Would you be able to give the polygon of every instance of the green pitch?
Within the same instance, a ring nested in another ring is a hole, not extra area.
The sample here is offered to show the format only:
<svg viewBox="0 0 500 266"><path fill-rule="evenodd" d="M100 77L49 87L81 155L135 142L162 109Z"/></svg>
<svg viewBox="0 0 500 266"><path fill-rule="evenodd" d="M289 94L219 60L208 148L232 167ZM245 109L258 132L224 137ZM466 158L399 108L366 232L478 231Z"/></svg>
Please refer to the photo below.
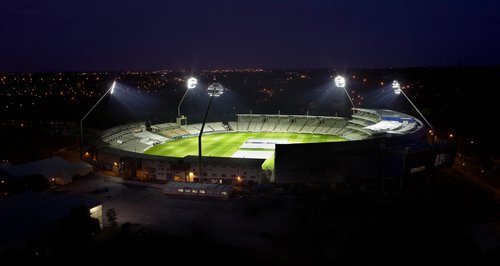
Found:
<svg viewBox="0 0 500 266"><path fill-rule="evenodd" d="M289 143L307 143L330 142L346 141L346 139L337 136L313 134L283 133L263 132L230 132L226 133L204 134L202 138L202 146L203 156L231 157L237 150L260 150L258 149L241 149L240 146L248 139L278 139L282 140L287 139ZM143 153L154 155L176 157L182 158L188 155L198 155L198 136L183 138L157 145L150 148ZM265 161L263 165L263 169L274 169L274 156Z"/></svg>

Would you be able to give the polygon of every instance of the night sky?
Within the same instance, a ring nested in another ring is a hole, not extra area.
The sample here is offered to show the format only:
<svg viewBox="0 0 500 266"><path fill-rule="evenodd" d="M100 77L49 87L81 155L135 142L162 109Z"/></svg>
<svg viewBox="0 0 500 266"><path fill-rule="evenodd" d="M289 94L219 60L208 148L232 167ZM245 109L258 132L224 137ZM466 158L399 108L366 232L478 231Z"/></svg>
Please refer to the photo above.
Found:
<svg viewBox="0 0 500 266"><path fill-rule="evenodd" d="M255 0L251 1L219 0L204 1L188 0L177 1L153 0L4 0L0 2L0 71L74 71L188 69L261 67L266 68L330 68L438 66L461 65L500 65L500 0L440 0L377 1L369 0L348 1L320 0L294 1L290 0Z"/></svg>

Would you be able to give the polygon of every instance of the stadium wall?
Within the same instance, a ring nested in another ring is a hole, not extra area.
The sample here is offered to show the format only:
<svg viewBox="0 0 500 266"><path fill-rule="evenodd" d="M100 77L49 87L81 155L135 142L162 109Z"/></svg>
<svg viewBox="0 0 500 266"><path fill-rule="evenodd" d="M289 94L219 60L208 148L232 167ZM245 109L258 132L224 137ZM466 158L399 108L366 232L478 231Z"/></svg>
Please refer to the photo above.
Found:
<svg viewBox="0 0 500 266"><path fill-rule="evenodd" d="M397 179L406 176L410 176L414 174L425 172L429 170L453 166L453 164L457 150L457 145L453 143L438 143L440 144L426 145L413 145L402 147L387 148L384 152L384 156L383 171L385 178L392 179Z"/></svg>
<svg viewBox="0 0 500 266"><path fill-rule="evenodd" d="M133 180L166 182L169 181L197 181L199 177L198 172L198 156L187 156L183 158L179 158L141 154L105 147L97 150L95 165L99 169L110 171L123 178ZM265 173L261 166L264 161L263 159L212 157L204 157L203 162L203 170L204 174L202 180L226 184L252 184L261 182Z"/></svg>
<svg viewBox="0 0 500 266"><path fill-rule="evenodd" d="M261 183L264 175L264 171L261 167L265 160L263 159L237 158L217 157L204 157L203 162L203 175L201 179L204 181L211 181L212 183L229 184L246 184L253 185L251 184ZM189 172L194 174L192 175L199 179L199 167L198 156L186 156L182 161L189 166Z"/></svg>

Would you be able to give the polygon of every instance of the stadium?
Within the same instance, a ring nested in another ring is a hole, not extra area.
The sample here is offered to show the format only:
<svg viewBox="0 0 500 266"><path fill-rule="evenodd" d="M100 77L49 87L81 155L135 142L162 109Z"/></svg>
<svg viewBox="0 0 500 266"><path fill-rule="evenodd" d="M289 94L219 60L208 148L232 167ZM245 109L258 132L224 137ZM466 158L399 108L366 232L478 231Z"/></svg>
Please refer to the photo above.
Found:
<svg viewBox="0 0 500 266"><path fill-rule="evenodd" d="M426 131L420 119L396 111L353 108L351 117L345 117L269 114L237 114L234 121L206 122L202 136L203 174L199 176L198 147L198 137L203 123L188 124L176 123L166 123L151 125L142 122L123 125L105 130L101 135L101 139L105 146L100 148L101 152L96 157L101 166L110 170L119 171L125 176L146 180L181 181L193 181L202 180L218 183L234 184L239 182L246 183L260 183L263 179L273 182L290 182L290 177L294 176L293 170L310 160L301 160L290 167L286 161L290 161L289 156L295 154L309 159L319 156L328 160L336 149L352 149L351 153L357 153L359 145L372 149L378 149L381 142L389 146L391 142L406 143L416 143L426 138ZM325 166L306 166L307 170L325 178L333 173L327 168L321 175L321 169L325 170ZM299 147L306 150L298 153L281 150ZM371 170L372 163L367 162L365 168ZM301 179L308 178L308 174L302 173ZM371 153L362 149L359 154ZM281 171L282 176L275 175ZM336 152L338 159L342 157ZM373 158L377 163L380 159ZM341 180L347 175L342 174ZM319 158L318 162L325 161Z"/></svg>
<svg viewBox="0 0 500 266"><path fill-rule="evenodd" d="M205 90L210 98L203 122L187 123L187 116L181 115L180 107L190 88L195 88L198 81L194 78L188 79L186 90L178 106L178 114L175 122L160 123L142 122L127 123L101 131L98 139L86 153L84 160L91 161L96 168L113 172L124 179L165 184L164 191L171 191L175 194L205 196L209 194L228 197L233 187L252 187L257 184L272 183L279 185L316 184L326 184L332 187L374 183L383 184L407 184L434 169L451 165L456 153L456 147L445 143L436 143L432 126L414 105L413 106L429 127L429 132L423 122L411 115L387 109L356 108L345 87L345 79L338 75L334 80L337 88L343 88L352 106L345 116L332 116L277 114L231 113L223 119L206 120L213 99L223 94L225 89L218 83L213 83ZM402 94L411 102L401 89L399 82L393 81L392 86L395 94ZM107 91L112 93L116 83ZM191 185L179 186L178 182Z"/></svg>

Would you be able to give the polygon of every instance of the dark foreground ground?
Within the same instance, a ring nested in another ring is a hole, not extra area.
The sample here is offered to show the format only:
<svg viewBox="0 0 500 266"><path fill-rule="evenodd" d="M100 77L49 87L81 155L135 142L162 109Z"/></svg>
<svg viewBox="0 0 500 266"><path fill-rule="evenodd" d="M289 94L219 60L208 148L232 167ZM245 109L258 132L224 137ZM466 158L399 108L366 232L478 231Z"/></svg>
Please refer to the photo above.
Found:
<svg viewBox="0 0 500 266"><path fill-rule="evenodd" d="M225 201L189 199L165 197L159 189L139 187L104 181L97 175L69 186L58 192L104 199L104 212L112 208L116 211L119 225L113 229L108 222L103 231L87 237L77 233L58 230L45 247L28 247L24 250L6 250L1 258L2 265L26 263L49 263L57 265L77 264L110 265L121 263L201 264L264 265L493 265L500 265L500 210L498 204L480 189L460 177L451 176L449 171L436 173L426 184L410 191L385 194L368 189L357 189L347 188L329 192L317 187L287 191L261 192ZM88 192L104 186L108 190L97 194ZM82 233L82 228L74 229Z"/></svg>

